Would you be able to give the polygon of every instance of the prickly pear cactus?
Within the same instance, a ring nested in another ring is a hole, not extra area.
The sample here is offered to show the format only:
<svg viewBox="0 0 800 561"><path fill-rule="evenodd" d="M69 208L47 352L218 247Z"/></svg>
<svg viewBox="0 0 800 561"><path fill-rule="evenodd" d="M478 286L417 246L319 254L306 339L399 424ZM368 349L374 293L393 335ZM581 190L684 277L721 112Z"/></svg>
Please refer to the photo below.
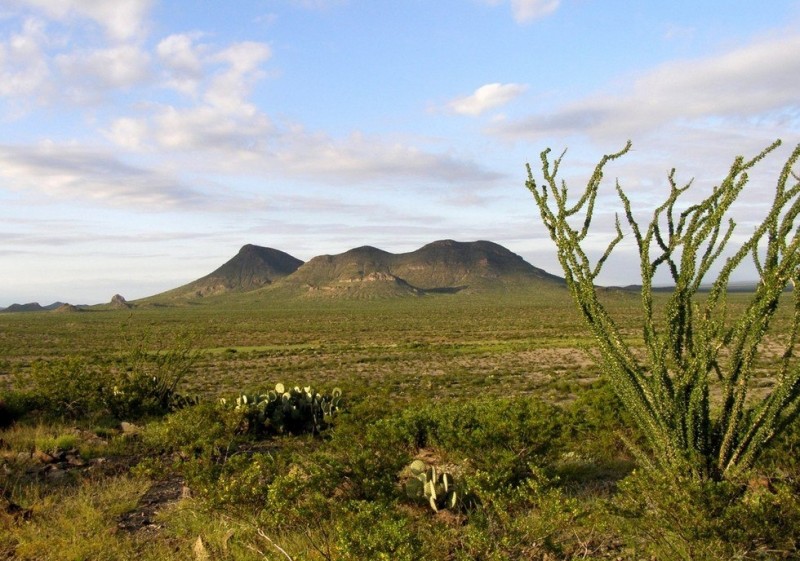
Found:
<svg viewBox="0 0 800 561"><path fill-rule="evenodd" d="M335 388L329 396L317 392L311 386L287 388L281 383L277 383L274 388L265 394L255 395L241 394L230 406L243 415L243 430L257 434L308 433L316 434L328 427L340 407L341 389ZM227 400L221 399L221 405L229 406Z"/></svg>
<svg viewBox="0 0 800 561"><path fill-rule="evenodd" d="M447 472L437 472L435 466L429 466L420 460L415 460L407 467L412 476L406 481L405 488L407 496L411 499L422 503L426 503L436 512L442 509L454 509L458 503L458 493L455 487L453 476Z"/></svg>

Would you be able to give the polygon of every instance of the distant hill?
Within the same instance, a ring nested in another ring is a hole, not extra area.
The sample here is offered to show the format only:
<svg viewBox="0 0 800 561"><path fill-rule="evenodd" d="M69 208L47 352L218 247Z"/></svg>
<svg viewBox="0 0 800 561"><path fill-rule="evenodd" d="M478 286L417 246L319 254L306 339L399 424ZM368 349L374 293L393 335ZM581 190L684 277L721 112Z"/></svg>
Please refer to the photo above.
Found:
<svg viewBox="0 0 800 561"><path fill-rule="evenodd" d="M541 282L563 284L563 280L531 265L523 259L502 246L489 241L465 242L442 240L427 245L413 252L394 254L369 246L362 246L337 255L326 255L315 257L303 265L294 273L281 281L280 288L292 288L310 296L339 296L359 298L402 296L418 296L428 293L470 291L503 288Z"/></svg>
<svg viewBox="0 0 800 561"><path fill-rule="evenodd" d="M198 298L232 292L247 292L268 286L277 280L284 278L298 269L304 262L286 253L272 248L248 244L240 249L237 255L209 274L188 284L143 300L152 300Z"/></svg>
<svg viewBox="0 0 800 561"><path fill-rule="evenodd" d="M65 303L52 310L53 312L58 313L72 313L85 311L78 306L73 305Z"/></svg>
<svg viewBox="0 0 800 561"><path fill-rule="evenodd" d="M55 302L46 306L42 306L37 302L31 302L33 303L19 304L13 304L4 309L0 310L0 313L8 313L31 312L52 311L66 304L62 302Z"/></svg>
<svg viewBox="0 0 800 561"><path fill-rule="evenodd" d="M523 258L500 245L489 241L461 242L450 240L443 240L431 243L413 252L396 255L393 272L411 284L428 291L432 291L463 288L494 288L539 280L560 283L564 280L535 267L527 262Z"/></svg>
<svg viewBox="0 0 800 561"><path fill-rule="evenodd" d="M294 273L283 280L279 286L284 289L292 289L311 296L344 296L354 298L378 298L420 295L424 292L391 272L393 260L396 256L380 249L369 246L362 246L337 255L324 255L315 257L303 265Z"/></svg>

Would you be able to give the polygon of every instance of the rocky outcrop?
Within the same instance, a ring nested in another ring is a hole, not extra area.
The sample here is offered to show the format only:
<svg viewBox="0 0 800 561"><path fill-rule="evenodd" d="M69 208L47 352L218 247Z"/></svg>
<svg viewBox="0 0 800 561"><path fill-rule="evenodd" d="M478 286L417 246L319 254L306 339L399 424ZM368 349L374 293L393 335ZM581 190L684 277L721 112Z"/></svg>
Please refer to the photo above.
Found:
<svg viewBox="0 0 800 561"><path fill-rule="evenodd" d="M133 307L123 296L119 294L115 294L112 298L110 302L111 306L120 309L125 309Z"/></svg>

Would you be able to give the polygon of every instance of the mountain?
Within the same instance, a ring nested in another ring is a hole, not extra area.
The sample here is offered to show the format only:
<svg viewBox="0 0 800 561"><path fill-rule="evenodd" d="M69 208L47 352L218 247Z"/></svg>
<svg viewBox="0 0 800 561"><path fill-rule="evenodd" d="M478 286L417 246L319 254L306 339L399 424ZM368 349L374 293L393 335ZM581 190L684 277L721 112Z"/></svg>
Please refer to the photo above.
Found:
<svg viewBox="0 0 800 561"><path fill-rule="evenodd" d="M305 263L287 253L275 249L249 244L243 246L236 255L211 273L187 284L159 294L131 302L118 295L113 296L110 304L100 305L104 309L115 309L139 306L160 306L178 302L190 303L202 298L233 293L254 293L270 297L323 297L362 299L376 299L423 296L432 293L480 292L493 290L543 286L564 287L564 280L535 267L503 246L489 241L462 242L440 239L411 252L395 254L370 246L361 246L337 255L319 255ZM37 303L13 304L0 313L53 310L62 306L61 312L73 311L77 308L58 302L42 307Z"/></svg>
<svg viewBox="0 0 800 561"><path fill-rule="evenodd" d="M424 293L390 271L396 255L370 246L362 246L337 255L324 255L313 258L280 283L281 288L298 290L310 296L344 296L352 298L381 298L401 296L417 296Z"/></svg>
<svg viewBox="0 0 800 561"><path fill-rule="evenodd" d="M65 304L62 302L55 302L46 306L42 306L37 302L31 302L33 303L19 304L13 304L4 309L0 310L2 313L29 312L49 311L54 310Z"/></svg>
<svg viewBox="0 0 800 561"><path fill-rule="evenodd" d="M243 246L235 256L220 267L204 277L172 290L151 297L144 300L169 298L173 299L206 297L231 292L246 292L269 286L274 282L295 272L304 262L286 253L272 248L248 244Z"/></svg>
<svg viewBox="0 0 800 561"><path fill-rule="evenodd" d="M375 298L397 296L417 296L432 292L450 292L486 290L531 284L536 281L563 284L563 280L531 265L504 247L489 241L465 242L442 240L427 245L413 252L394 254L369 246L362 246L337 255L324 255L313 258L279 283L281 288L298 290L309 296L340 296L356 298Z"/></svg>
<svg viewBox="0 0 800 561"><path fill-rule="evenodd" d="M500 245L489 241L461 242L450 240L441 240L429 244L413 252L397 255L392 272L413 285L428 291L451 290L461 288L493 288L539 280L561 283L563 279L532 266L521 257Z"/></svg>

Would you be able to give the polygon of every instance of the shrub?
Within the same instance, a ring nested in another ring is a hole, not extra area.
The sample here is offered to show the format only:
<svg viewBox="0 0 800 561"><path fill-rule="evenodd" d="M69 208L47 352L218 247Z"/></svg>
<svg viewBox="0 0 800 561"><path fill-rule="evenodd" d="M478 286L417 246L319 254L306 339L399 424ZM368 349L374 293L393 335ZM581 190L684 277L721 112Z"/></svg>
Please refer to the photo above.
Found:
<svg viewBox="0 0 800 561"><path fill-rule="evenodd" d="M681 559L708 560L741 558L754 559L794 559L800 551L796 530L800 525L800 501L796 482L753 478L749 482L738 484L728 481L699 480L685 477L677 479L651 470L634 472L620 484L620 491L612 502L612 512L621 517L621 533L632 539L639 550L644 551L659 559Z"/></svg>
<svg viewBox="0 0 800 561"><path fill-rule="evenodd" d="M367 559L378 561L415 561L428 558L423 548L423 544L410 520L405 517L391 505L368 502L357 502L350 505L342 520L337 526L337 547L342 559L350 561L361 561Z"/></svg>
<svg viewBox="0 0 800 561"><path fill-rule="evenodd" d="M15 410L22 414L36 412L46 417L68 419L97 418L108 415L118 420L134 420L146 416L162 415L197 401L178 394L177 388L194 363L197 355L183 342L177 342L174 348L149 351L143 348L148 339L141 339L129 351L118 357L89 357L73 356L48 361L36 360L28 371L17 373L14 377L13 390L5 394L7 400L15 405Z"/></svg>
<svg viewBox="0 0 800 561"><path fill-rule="evenodd" d="M499 398L481 399L449 404L437 404L407 411L395 422L398 428L404 430L407 442L419 448L434 447L453 462L462 463L466 460L472 468L503 475L504 480L512 484L528 477L531 465L546 466L559 453L565 416L563 410L540 400L528 398L503 399Z"/></svg>
<svg viewBox="0 0 800 561"><path fill-rule="evenodd" d="M567 553L575 539L576 522L582 514L580 506L575 499L567 497L540 471L534 471L528 478L516 485L511 485L489 472L479 472L465 477L465 487L480 507L469 511L468 522L462 533L460 547L453 558L465 561L474 559L499 560L572 558Z"/></svg>
<svg viewBox="0 0 800 561"><path fill-rule="evenodd" d="M647 442L649 454L638 453L640 460L650 467L679 474L689 472L699 479L735 477L750 468L768 443L794 420L800 410L800 364L792 355L800 333L800 290L793 291L794 312L788 329L780 332L784 342L774 388L763 398L754 400L747 390L784 289L800 280L800 178L792 169L800 158L800 144L793 151L780 171L774 196L762 223L727 256L702 299L697 296L710 271L723 254L736 226L729 212L748 180L748 172L780 144L779 140L749 161L737 156L726 178L704 199L681 210L676 208L691 184L677 185L673 170L669 176L669 194L644 228L635 220L630 201L618 183L616 189L639 253L645 353L637 355L623 337L609 311L599 297L595 282L609 256L624 236L617 218L616 234L596 263L585 252L584 244L589 233L605 165L629 152L630 141L622 151L602 157L580 198L569 200L567 185L557 177L563 155L550 162L548 149L541 153L543 183L537 184L529 165L527 187L533 195L544 223L556 247L567 285L596 342L605 367L604 373ZM732 319L727 297L732 273L751 256L760 279L742 314ZM663 310L663 322L656 319L652 285L660 269L666 269L675 285ZM720 382L722 397L719 412L711 412L710 385L714 379ZM631 450L640 450L630 441Z"/></svg>
<svg viewBox="0 0 800 561"><path fill-rule="evenodd" d="M47 417L77 419L97 414L102 407L102 395L106 380L103 370L96 364L80 357L71 356L60 360L47 361L39 360L32 364L29 372L16 376L17 391L23 393L26 409L39 411Z"/></svg>
<svg viewBox="0 0 800 561"><path fill-rule="evenodd" d="M169 348L162 348L162 343L154 345L155 350L146 349L146 345L151 341L146 337L141 339L128 351L110 365L106 384L102 392L104 404L116 419L136 419L144 416L161 415L198 402L196 398L190 398L177 392L182 380L190 371L197 358L197 353L193 351L188 341L180 338Z"/></svg>

